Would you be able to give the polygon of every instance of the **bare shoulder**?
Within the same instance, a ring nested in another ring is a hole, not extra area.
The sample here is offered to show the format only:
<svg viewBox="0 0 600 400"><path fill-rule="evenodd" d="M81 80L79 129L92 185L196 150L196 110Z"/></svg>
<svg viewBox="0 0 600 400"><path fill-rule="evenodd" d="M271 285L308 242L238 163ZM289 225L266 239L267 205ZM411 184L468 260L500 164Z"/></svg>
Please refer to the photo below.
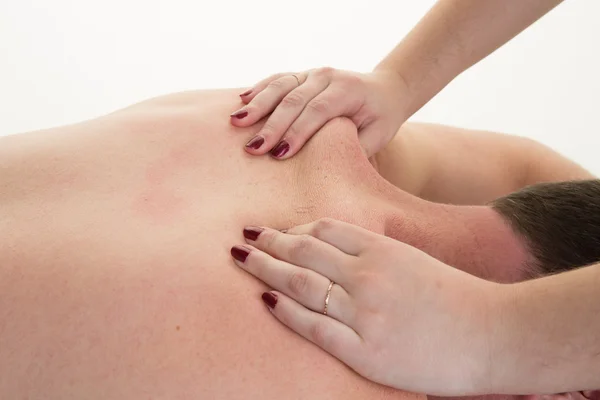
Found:
<svg viewBox="0 0 600 400"><path fill-rule="evenodd" d="M549 147L541 143L532 140L530 148L531 155L528 167L528 174L529 178L533 183L542 182L563 181L589 179L595 179L599 178L574 161L566 157Z"/></svg>
<svg viewBox="0 0 600 400"><path fill-rule="evenodd" d="M567 158L543 144L525 137L481 130L468 129L435 124L409 122L402 126L393 140L379 153L370 160L383 177L398 187L413 194L429 200L459 204L481 204L531 184L542 182L587 179L595 178L592 174L575 162Z"/></svg>

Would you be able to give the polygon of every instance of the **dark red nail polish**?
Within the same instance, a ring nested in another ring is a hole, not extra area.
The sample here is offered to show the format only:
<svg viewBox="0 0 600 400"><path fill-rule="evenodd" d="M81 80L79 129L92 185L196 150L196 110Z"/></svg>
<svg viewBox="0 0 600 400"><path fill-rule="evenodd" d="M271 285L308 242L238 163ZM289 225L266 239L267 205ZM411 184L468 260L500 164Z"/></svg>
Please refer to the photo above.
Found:
<svg viewBox="0 0 600 400"><path fill-rule="evenodd" d="M238 110L230 115L230 117L235 117L233 118L241 119L245 118L248 114L248 111L244 110Z"/></svg>
<svg viewBox="0 0 600 400"><path fill-rule="evenodd" d="M246 96L252 93L253 90L251 89L249 90L248 90L244 92L239 95L241 97Z"/></svg>
<svg viewBox="0 0 600 400"><path fill-rule="evenodd" d="M271 154L275 157L279 158L283 156L288 152L290 148L289 144L285 141L281 141L280 143L276 145L276 147L271 150Z"/></svg>
<svg viewBox="0 0 600 400"><path fill-rule="evenodd" d="M258 237L264 230L263 228L257 227L248 227L243 229L243 234L245 238L250 240L255 241Z"/></svg>
<svg viewBox="0 0 600 400"><path fill-rule="evenodd" d="M235 246L231 248L231 255L237 260L243 263L246 259L249 254L248 250L242 247L238 246Z"/></svg>
<svg viewBox="0 0 600 400"><path fill-rule="evenodd" d="M264 142L264 138L260 136L256 136L250 140L245 146L248 148L257 149L261 147Z"/></svg>
<svg viewBox="0 0 600 400"><path fill-rule="evenodd" d="M261 297L263 301L266 305L272 309L274 309L276 305L278 300L277 295L274 294L270 292L264 292Z"/></svg>

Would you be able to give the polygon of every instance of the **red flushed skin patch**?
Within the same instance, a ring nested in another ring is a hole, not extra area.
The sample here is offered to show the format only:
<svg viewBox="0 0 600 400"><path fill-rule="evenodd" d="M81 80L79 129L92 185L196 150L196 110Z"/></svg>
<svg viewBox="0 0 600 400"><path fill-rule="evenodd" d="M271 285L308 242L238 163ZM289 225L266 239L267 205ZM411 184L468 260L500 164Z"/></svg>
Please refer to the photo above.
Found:
<svg viewBox="0 0 600 400"><path fill-rule="evenodd" d="M411 245L450 265L487 280L505 283L521 281L530 277L529 267L533 261L524 244L512 230L506 221L490 207L482 206L451 206L428 202L403 193L404 199L400 199L402 207L393 211L393 215L387 218L385 235Z"/></svg>
<svg viewBox="0 0 600 400"><path fill-rule="evenodd" d="M173 149L165 156L152 163L146 168L145 177L145 186L134 201L132 207L135 213L146 217L155 222L168 222L181 215L189 204L182 195L178 195L178 189L177 185L179 176L184 173L188 169L193 166L193 159L194 155L192 150L182 146Z"/></svg>

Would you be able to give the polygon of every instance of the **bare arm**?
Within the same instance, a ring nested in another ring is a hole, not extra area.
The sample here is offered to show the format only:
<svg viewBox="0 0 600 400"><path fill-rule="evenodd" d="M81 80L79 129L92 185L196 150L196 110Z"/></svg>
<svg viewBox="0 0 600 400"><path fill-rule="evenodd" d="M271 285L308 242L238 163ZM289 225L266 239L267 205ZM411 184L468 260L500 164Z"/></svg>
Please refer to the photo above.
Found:
<svg viewBox="0 0 600 400"><path fill-rule="evenodd" d="M540 143L527 138L483 131L470 130L431 124L407 123L385 149L374 157L375 162L381 175L395 185L413 194L431 201L456 204L484 204L494 199L535 183L543 182L585 179L593 179L593 175L580 166Z"/></svg>
<svg viewBox="0 0 600 400"><path fill-rule="evenodd" d="M494 328L490 358L495 361L491 367L491 387L485 388L494 393L546 393L596 389L600 383L600 320L600 297L598 289L600 282L600 263L592 266L552 276L502 287L496 309L502 311L493 313L496 320L491 322Z"/></svg>
<svg viewBox="0 0 600 400"><path fill-rule="evenodd" d="M563 0L439 0L393 51L377 66L376 70L389 70L397 72L408 87L411 99L405 111L408 116L412 115L457 76L504 44L559 4Z"/></svg>

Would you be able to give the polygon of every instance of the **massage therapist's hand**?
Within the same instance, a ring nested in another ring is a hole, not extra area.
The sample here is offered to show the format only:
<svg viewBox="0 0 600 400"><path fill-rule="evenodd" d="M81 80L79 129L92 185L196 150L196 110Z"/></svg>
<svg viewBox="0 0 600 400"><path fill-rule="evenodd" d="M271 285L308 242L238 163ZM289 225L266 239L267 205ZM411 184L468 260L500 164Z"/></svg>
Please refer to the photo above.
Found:
<svg viewBox="0 0 600 400"><path fill-rule="evenodd" d="M372 156L386 145L409 116L405 110L408 103L408 92L403 81L398 73L382 70L367 74L356 73L327 68L319 68L296 74L280 74L274 75L258 83L249 90L240 95L246 105L231 115L231 123L236 126L245 127L252 125L271 113L259 133L247 143L246 149L250 154L261 155L270 151L275 158L284 159L294 156L316 132L331 119L341 116L349 117L357 126L360 141L367 155Z"/></svg>
<svg viewBox="0 0 600 400"><path fill-rule="evenodd" d="M338 358L364 377L382 384L406 390L441 395L462 395L485 392L488 384L489 354L486 330L489 304L487 296L498 284L485 281L448 266L415 248L356 226L330 219L324 219L292 228L285 233L268 228L248 227L243 231L247 244L233 247L231 251L237 265L258 278L275 290L263 294L263 299L276 318L296 332Z"/></svg>

